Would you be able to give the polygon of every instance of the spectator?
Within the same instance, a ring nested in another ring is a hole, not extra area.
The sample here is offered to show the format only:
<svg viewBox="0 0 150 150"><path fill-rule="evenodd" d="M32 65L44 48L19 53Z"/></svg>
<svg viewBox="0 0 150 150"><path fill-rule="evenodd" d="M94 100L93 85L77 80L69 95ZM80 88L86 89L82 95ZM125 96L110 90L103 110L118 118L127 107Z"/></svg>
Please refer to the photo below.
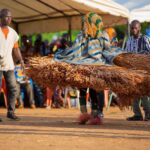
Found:
<svg viewBox="0 0 150 150"><path fill-rule="evenodd" d="M23 107L24 106L23 102L22 98L23 99L21 96L21 91L24 91L26 93L26 97L29 99L29 103L31 108L35 108L35 103L33 89L32 79L28 79L23 72L22 68L20 64L18 64L17 66L16 64L15 70L15 74L17 82L18 90L18 96L17 98L19 102L19 107Z"/></svg>
<svg viewBox="0 0 150 150"><path fill-rule="evenodd" d="M105 29L105 30L109 36L109 39L112 46L118 46L118 43L117 34L114 28L110 27L108 28Z"/></svg>
<svg viewBox="0 0 150 150"><path fill-rule="evenodd" d="M64 101L64 97L63 88L60 88L58 85L55 89L54 94L54 102L53 103L55 108L61 108L63 105Z"/></svg>
<svg viewBox="0 0 150 150"><path fill-rule="evenodd" d="M21 39L21 48L20 48L22 53L24 57L33 56L33 48L31 39L28 37L26 36L28 35L23 35Z"/></svg>
<svg viewBox="0 0 150 150"><path fill-rule="evenodd" d="M52 101L53 95L54 92L52 88L48 87L46 87L45 96L45 105L47 109L51 109L52 105Z"/></svg>
<svg viewBox="0 0 150 150"><path fill-rule="evenodd" d="M13 53L14 55L21 64L24 70L24 64L19 48L18 41L19 37L15 30L14 30L10 27L9 26L12 20L12 15L9 9L2 9L0 12L1 25L0 26L1 30L0 31L1 32L0 37L1 40L0 45L0 87L1 85L2 76L4 75L4 76L6 83L8 95L8 106L7 117L13 120L20 120L15 114L15 104L17 89L16 85L16 81L14 73L14 64L12 56Z"/></svg>
<svg viewBox="0 0 150 150"><path fill-rule="evenodd" d="M132 35L128 40L126 45L126 49L125 50L130 53L135 53L146 54L150 54L150 41L148 37L147 39L147 36L141 34L141 26L139 21L137 20L135 20L131 22L131 31ZM139 99L137 100L133 103L133 109L134 115L131 117L127 118L128 121L139 121L143 120L143 118L139 105L140 100ZM145 114L145 116L144 120L146 121L150 120L150 102L148 101L148 97L141 97L142 102Z"/></svg>
<svg viewBox="0 0 150 150"><path fill-rule="evenodd" d="M44 49L43 53L44 51L44 56L46 56L50 54L50 48L48 40L45 40L44 43Z"/></svg>
<svg viewBox="0 0 150 150"><path fill-rule="evenodd" d="M73 87L69 87L71 86L67 87L66 86L65 90L64 94L65 92L64 97L64 107L68 106L68 108L73 107L79 107L79 91L77 88Z"/></svg>
<svg viewBox="0 0 150 150"><path fill-rule="evenodd" d="M38 55L44 56L44 42L42 42L42 35L40 34L38 34L36 40L34 44L34 52L37 56Z"/></svg>
<svg viewBox="0 0 150 150"><path fill-rule="evenodd" d="M69 41L68 33L64 33L60 39L61 43L61 49L66 49L66 48L71 46L71 43Z"/></svg>
<svg viewBox="0 0 150 150"><path fill-rule="evenodd" d="M56 51L59 49L65 49L70 45L68 41L67 42L68 38L68 34L62 34L64 35L60 38L58 38L52 41L52 43L50 45L50 49L52 53L58 52Z"/></svg>
<svg viewBox="0 0 150 150"><path fill-rule="evenodd" d="M22 35L21 38L21 48L20 49L22 53L25 53L27 48L26 49L27 45L27 35Z"/></svg>
<svg viewBox="0 0 150 150"><path fill-rule="evenodd" d="M44 102L43 90L34 80L33 83L34 94L36 106L42 107Z"/></svg>

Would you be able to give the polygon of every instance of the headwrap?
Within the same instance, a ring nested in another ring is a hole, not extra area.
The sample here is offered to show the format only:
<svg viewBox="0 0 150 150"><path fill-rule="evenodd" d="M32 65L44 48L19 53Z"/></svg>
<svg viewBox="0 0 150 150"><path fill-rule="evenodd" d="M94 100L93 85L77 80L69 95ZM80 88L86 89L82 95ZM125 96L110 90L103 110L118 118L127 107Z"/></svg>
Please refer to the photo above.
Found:
<svg viewBox="0 0 150 150"><path fill-rule="evenodd" d="M102 31L103 25L102 18L97 14L93 12L89 12L91 13L86 14L83 21L84 21L84 32L86 36L89 36L94 38L98 38L102 36Z"/></svg>
<svg viewBox="0 0 150 150"><path fill-rule="evenodd" d="M116 37L116 32L114 28L110 27L108 28L107 28L104 30L108 33L110 41L115 37Z"/></svg>

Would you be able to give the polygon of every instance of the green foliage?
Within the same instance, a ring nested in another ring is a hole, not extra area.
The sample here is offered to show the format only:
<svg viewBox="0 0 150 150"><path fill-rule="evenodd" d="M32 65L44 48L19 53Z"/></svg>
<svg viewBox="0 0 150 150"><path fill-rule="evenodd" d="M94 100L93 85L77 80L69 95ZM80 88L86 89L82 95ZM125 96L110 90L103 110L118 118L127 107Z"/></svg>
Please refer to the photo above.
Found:
<svg viewBox="0 0 150 150"><path fill-rule="evenodd" d="M117 36L118 40L123 39L125 35L126 34L128 29L127 25L118 25L120 26L115 26L115 29L117 33Z"/></svg>
<svg viewBox="0 0 150 150"><path fill-rule="evenodd" d="M72 33L72 41L74 41L75 40L77 36L80 31L78 30L73 30Z"/></svg>
<svg viewBox="0 0 150 150"><path fill-rule="evenodd" d="M144 33L146 28L148 28L149 23L147 22L145 22L141 24L141 32Z"/></svg>
<svg viewBox="0 0 150 150"><path fill-rule="evenodd" d="M42 37L42 41L49 40L47 41L51 42L54 36L62 37L61 36L65 33L69 33L66 31L62 31L58 32L46 33L41 33ZM72 30L72 41L74 41L75 40L77 35L79 32L79 30ZM32 37L32 42L33 46L36 39L37 34L33 34L31 35L27 35L30 36Z"/></svg>

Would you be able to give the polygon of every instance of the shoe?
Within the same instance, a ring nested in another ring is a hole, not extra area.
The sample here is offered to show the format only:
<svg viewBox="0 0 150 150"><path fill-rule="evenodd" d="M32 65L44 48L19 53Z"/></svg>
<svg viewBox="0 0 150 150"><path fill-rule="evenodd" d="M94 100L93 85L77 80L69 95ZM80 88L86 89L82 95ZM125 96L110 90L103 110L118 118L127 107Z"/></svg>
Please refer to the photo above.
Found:
<svg viewBox="0 0 150 150"><path fill-rule="evenodd" d="M24 107L22 104L17 107L20 109L24 108Z"/></svg>
<svg viewBox="0 0 150 150"><path fill-rule="evenodd" d="M35 109L37 107L33 104L31 104L30 108Z"/></svg>
<svg viewBox="0 0 150 150"><path fill-rule="evenodd" d="M101 118L104 118L104 114L102 112L97 115Z"/></svg>
<svg viewBox="0 0 150 150"><path fill-rule="evenodd" d="M46 109L50 110L52 108L50 106L46 106Z"/></svg>
<svg viewBox="0 0 150 150"><path fill-rule="evenodd" d="M98 116L94 117L92 117L92 118L88 120L87 124L90 125L101 125L102 123L102 118Z"/></svg>
<svg viewBox="0 0 150 150"><path fill-rule="evenodd" d="M86 123L91 117L91 115L87 113L84 113L80 115L78 119L78 123L81 124L86 124Z"/></svg>
<svg viewBox="0 0 150 150"><path fill-rule="evenodd" d="M0 122L2 122L2 119L0 117Z"/></svg>
<svg viewBox="0 0 150 150"><path fill-rule="evenodd" d="M146 114L145 115L144 121L149 121L150 119L150 113Z"/></svg>
<svg viewBox="0 0 150 150"><path fill-rule="evenodd" d="M141 116L131 116L133 117L129 117L128 116L127 121L143 121L143 117Z"/></svg>
<svg viewBox="0 0 150 150"><path fill-rule="evenodd" d="M8 118L15 121L19 121L21 119L18 117L13 113L7 113L7 118Z"/></svg>

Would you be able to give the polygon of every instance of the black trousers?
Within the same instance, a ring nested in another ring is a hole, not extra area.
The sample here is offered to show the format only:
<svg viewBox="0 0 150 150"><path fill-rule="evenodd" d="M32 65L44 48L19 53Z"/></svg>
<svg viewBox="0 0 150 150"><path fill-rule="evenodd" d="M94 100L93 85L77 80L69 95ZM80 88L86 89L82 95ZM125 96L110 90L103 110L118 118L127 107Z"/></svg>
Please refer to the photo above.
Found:
<svg viewBox="0 0 150 150"><path fill-rule="evenodd" d="M93 89L89 89L89 93L91 101L91 109L93 110L97 110L99 112L103 112L104 102L104 93L103 91L97 92L95 92L97 91ZM81 89L80 90L80 107L81 107L85 106L86 108L86 93L87 89L85 88Z"/></svg>

